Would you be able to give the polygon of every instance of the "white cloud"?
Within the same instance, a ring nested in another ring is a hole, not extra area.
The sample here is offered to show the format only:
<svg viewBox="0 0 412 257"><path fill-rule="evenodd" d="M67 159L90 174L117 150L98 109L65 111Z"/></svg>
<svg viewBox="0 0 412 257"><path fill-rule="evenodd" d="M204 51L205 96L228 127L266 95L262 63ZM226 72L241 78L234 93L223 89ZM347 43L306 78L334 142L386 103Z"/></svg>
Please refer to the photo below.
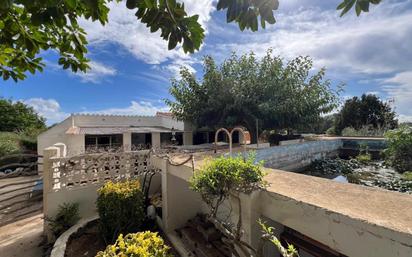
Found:
<svg viewBox="0 0 412 257"><path fill-rule="evenodd" d="M164 112L170 111L167 107L160 103L158 105L148 101L131 101L129 106L122 108L112 108L90 111L88 111L85 107L81 113L97 114L120 115L141 115L148 116L155 115L157 111ZM32 98L21 101L32 107L37 113L46 118L48 126L49 125L60 122L69 116L71 114L62 110L60 104L54 99Z"/></svg>
<svg viewBox="0 0 412 257"><path fill-rule="evenodd" d="M90 71L89 69L86 73L80 72L74 73L70 73L81 78L81 81L84 82L99 83L107 77L113 76L117 74L117 72L114 68L95 61L90 61L89 65L90 67Z"/></svg>
<svg viewBox="0 0 412 257"><path fill-rule="evenodd" d="M57 122L59 122L63 120L71 114L66 113L62 111L59 103L54 99L32 98L25 100L22 101L26 104L32 107L41 116L46 118L46 124L51 125Z"/></svg>
<svg viewBox="0 0 412 257"><path fill-rule="evenodd" d="M382 89L387 93L389 97L394 99L394 103L396 107L396 111L401 114L399 119L409 119L411 122L412 120L408 118L412 117L412 71L408 71L406 72L402 72L398 73L392 77L387 79L382 82Z"/></svg>
<svg viewBox="0 0 412 257"><path fill-rule="evenodd" d="M404 115L402 114L398 116L399 123L400 122L412 122L412 115Z"/></svg>
<svg viewBox="0 0 412 257"><path fill-rule="evenodd" d="M163 106L157 106L150 102L144 101L131 101L130 105L124 108L112 108L95 111L85 111L84 113L100 114L117 115L143 115L147 116L154 115L159 111L161 112L165 112L169 110L167 107Z"/></svg>
<svg viewBox="0 0 412 257"><path fill-rule="evenodd" d="M232 51L241 52L247 52L253 50L258 56L262 56L268 48L273 48L274 53L288 59L301 55L309 55L314 59L316 67L326 66L330 70L338 71L344 76L349 73L356 74L380 74L397 71L406 67L412 67L412 47L412 11L402 11L402 5L390 3L383 3L368 14L363 14L358 18L352 12L341 18L335 9L323 10L319 8L309 8L277 13L277 23L258 33L239 33L233 29L224 33L218 33L227 39L226 43L210 46L212 56L216 52L225 56ZM218 30L223 24L214 24L214 29Z"/></svg>
<svg viewBox="0 0 412 257"><path fill-rule="evenodd" d="M169 60L173 61L177 59L188 59L191 57L186 55L180 47L170 51L167 50L167 42L160 37L160 31L154 33L150 33L149 29L135 17L135 10L131 10L127 9L124 2L118 3L111 2L109 5L110 9L109 16L109 23L102 27L98 22L82 21L81 24L88 34L87 37L91 45L97 46L101 44L114 43L120 45L129 52L136 58L150 64L159 64ZM214 8L212 5L213 0L205 0L201 1L191 0L184 0L185 5L188 15L199 14L199 21L207 30L207 23Z"/></svg>

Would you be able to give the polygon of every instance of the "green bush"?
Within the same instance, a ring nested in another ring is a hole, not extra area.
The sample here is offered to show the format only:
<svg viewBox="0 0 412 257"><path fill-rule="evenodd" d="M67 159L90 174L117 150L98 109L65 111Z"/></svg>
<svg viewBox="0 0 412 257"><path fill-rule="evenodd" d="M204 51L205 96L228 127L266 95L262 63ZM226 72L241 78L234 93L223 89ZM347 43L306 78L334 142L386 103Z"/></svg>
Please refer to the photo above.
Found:
<svg viewBox="0 0 412 257"><path fill-rule="evenodd" d="M263 178L265 174L262 168L262 163L254 164L255 159L253 154L246 159L239 155L240 156L227 158L222 156L211 160L208 160L199 172L195 173L191 180L190 185L191 189L199 193L206 204L210 206L212 216L216 215L219 205L229 196L230 192L236 191L245 193L249 193L265 185L264 184Z"/></svg>
<svg viewBox="0 0 412 257"><path fill-rule="evenodd" d="M370 163L372 158L370 154L369 153L365 153L363 154L359 154L356 158L357 161L363 164L368 164Z"/></svg>
<svg viewBox="0 0 412 257"><path fill-rule="evenodd" d="M392 130L384 134L386 138L388 143L388 148L384 150L384 155L387 162L397 171L402 173L406 171L412 171L412 128L408 126L402 126L398 129Z"/></svg>
<svg viewBox="0 0 412 257"><path fill-rule="evenodd" d="M408 172L404 172L402 175L402 179L408 181L412 181L412 172L410 171L406 171Z"/></svg>
<svg viewBox="0 0 412 257"><path fill-rule="evenodd" d="M332 136L337 135L336 127L334 126L330 127L330 128L326 130L326 134L329 135L334 135Z"/></svg>
<svg viewBox="0 0 412 257"><path fill-rule="evenodd" d="M126 257L170 257L174 256L170 252L170 247L164 244L164 240L159 236L155 233L147 231L133 234L127 234L124 238L121 233L113 245L108 245L105 250L97 253L96 257L115 257L119 256Z"/></svg>
<svg viewBox="0 0 412 257"><path fill-rule="evenodd" d="M98 190L97 206L100 219L100 230L104 238L108 242L112 242L117 238L120 233L124 234L136 232L140 230L145 218L145 211L144 198L139 181L133 180L115 183L113 182L108 182Z"/></svg>
<svg viewBox="0 0 412 257"><path fill-rule="evenodd" d="M60 236L61 234L74 225L80 220L79 211L79 204L77 203L65 203L61 205L59 205L57 215L53 218L46 218L46 219L49 223L51 230L56 237Z"/></svg>
<svg viewBox="0 0 412 257"><path fill-rule="evenodd" d="M18 153L21 151L20 140L19 135L15 133L9 132L0 132L0 157L11 154Z"/></svg>

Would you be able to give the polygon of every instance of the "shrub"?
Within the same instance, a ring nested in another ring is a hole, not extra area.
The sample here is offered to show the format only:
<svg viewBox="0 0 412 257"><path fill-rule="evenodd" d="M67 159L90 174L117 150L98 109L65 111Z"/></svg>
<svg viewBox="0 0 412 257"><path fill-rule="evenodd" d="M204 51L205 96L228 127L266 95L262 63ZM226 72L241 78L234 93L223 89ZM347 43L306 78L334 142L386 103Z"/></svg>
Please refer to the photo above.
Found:
<svg viewBox="0 0 412 257"><path fill-rule="evenodd" d="M402 175L402 179L408 181L412 181L412 171L407 171L409 172L404 172Z"/></svg>
<svg viewBox="0 0 412 257"><path fill-rule="evenodd" d="M199 193L204 201L211 207L211 216L215 216L220 205L224 200L228 198L230 192L237 191L247 193L251 192L264 184L263 178L264 174L261 163L257 165L254 162L254 156L252 155L245 159L241 156L227 158L221 157L207 161L200 171L193 176L190 183L191 189Z"/></svg>
<svg viewBox="0 0 412 257"><path fill-rule="evenodd" d="M114 257L118 256L129 257L170 257L174 256L170 252L170 247L164 244L164 240L159 236L155 233L147 231L133 234L127 234L124 238L121 233L113 245L109 245L105 250L97 253L96 257Z"/></svg>
<svg viewBox="0 0 412 257"><path fill-rule="evenodd" d="M412 128L408 126L402 126L398 129L392 130L384 134L386 138L388 143L388 148L384 150L384 155L387 162L397 171L402 173L406 171L412 171Z"/></svg>
<svg viewBox="0 0 412 257"><path fill-rule="evenodd" d="M329 135L337 135L336 127L334 126L331 127L326 130L326 134Z"/></svg>
<svg viewBox="0 0 412 257"><path fill-rule="evenodd" d="M139 231L145 218L144 205L144 197L138 180L130 180L128 181L115 183L110 181L98 190L97 206L100 219L100 230L104 238L108 242L113 242L117 237L121 233L125 234Z"/></svg>
<svg viewBox="0 0 412 257"><path fill-rule="evenodd" d="M367 164L371 162L371 158L372 159L370 154L369 153L365 153L363 154L359 154L356 158L357 161L363 164Z"/></svg>
<svg viewBox="0 0 412 257"><path fill-rule="evenodd" d="M61 205L59 205L57 215L53 218L46 218L46 219L49 223L51 230L56 237L60 236L61 234L74 225L80 220L79 211L79 204L77 203L65 203Z"/></svg>
<svg viewBox="0 0 412 257"><path fill-rule="evenodd" d="M9 132L0 132L0 157L11 154L18 153L20 152L20 144L19 137L20 136L15 133Z"/></svg>

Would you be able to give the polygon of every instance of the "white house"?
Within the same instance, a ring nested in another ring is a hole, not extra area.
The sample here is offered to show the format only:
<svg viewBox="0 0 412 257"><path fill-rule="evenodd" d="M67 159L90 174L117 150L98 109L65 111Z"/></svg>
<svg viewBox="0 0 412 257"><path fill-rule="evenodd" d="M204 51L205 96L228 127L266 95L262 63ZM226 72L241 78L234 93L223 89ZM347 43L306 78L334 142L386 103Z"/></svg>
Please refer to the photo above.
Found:
<svg viewBox="0 0 412 257"><path fill-rule="evenodd" d="M85 114L73 114L62 122L50 128L38 136L38 153L42 156L44 148L51 146L56 143L64 143L67 147L67 155L71 156L82 153L98 148L122 148L126 151L136 148L147 148L151 147L158 148L168 144L189 145L193 145L193 133L191 124L187 122L178 121L169 113L163 113L159 112L154 116L135 116L113 115Z"/></svg>

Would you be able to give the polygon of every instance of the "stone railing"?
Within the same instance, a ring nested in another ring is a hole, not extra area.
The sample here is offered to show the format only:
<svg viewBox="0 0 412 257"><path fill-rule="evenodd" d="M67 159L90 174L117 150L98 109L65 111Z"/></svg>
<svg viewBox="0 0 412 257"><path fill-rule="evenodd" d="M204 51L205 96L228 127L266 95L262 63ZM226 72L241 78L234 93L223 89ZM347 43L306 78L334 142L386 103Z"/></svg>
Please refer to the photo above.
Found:
<svg viewBox="0 0 412 257"><path fill-rule="evenodd" d="M113 180L129 179L137 177L147 172L150 168L150 151L135 151L131 152L86 154L70 157L55 157L45 160L46 165L51 166L51 172L47 173L51 182L49 187L47 188L49 192L56 192L62 190L70 190L95 184L100 185L106 181Z"/></svg>

